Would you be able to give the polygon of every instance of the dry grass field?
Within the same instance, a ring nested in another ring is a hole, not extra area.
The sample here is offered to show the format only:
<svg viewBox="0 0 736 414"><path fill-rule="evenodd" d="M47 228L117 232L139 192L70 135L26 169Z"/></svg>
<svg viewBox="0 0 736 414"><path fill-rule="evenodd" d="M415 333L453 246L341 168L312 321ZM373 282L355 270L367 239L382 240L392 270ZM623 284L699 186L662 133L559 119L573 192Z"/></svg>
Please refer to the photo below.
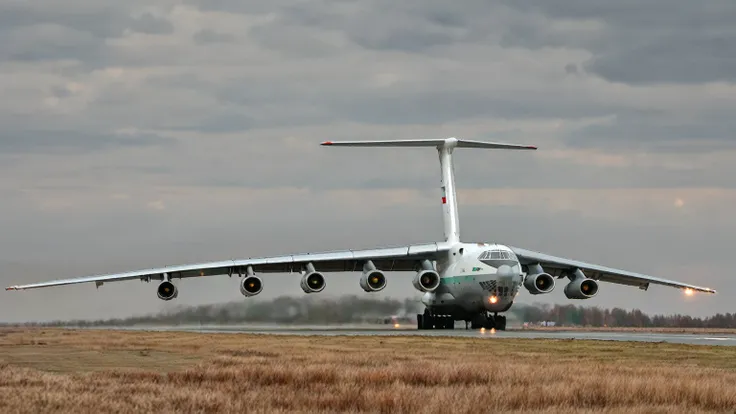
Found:
<svg viewBox="0 0 736 414"><path fill-rule="evenodd" d="M732 328L688 328L650 327L646 328L632 327L554 327L532 326L531 327L510 329L508 330L523 331L543 331L556 332L567 331L596 332L629 332L638 333L642 332L649 333L659 333L666 334L670 333L679 334L691 334L695 335L710 334L719 334L736 335L736 329Z"/></svg>
<svg viewBox="0 0 736 414"><path fill-rule="evenodd" d="M388 337L323 337L47 329L0 329L0 413L88 412L176 412L199 413L222 412L338 412L477 413L481 412L590 413L659 413L736 412L736 347L715 347L652 343L627 343L568 340L529 340L492 338Z"/></svg>

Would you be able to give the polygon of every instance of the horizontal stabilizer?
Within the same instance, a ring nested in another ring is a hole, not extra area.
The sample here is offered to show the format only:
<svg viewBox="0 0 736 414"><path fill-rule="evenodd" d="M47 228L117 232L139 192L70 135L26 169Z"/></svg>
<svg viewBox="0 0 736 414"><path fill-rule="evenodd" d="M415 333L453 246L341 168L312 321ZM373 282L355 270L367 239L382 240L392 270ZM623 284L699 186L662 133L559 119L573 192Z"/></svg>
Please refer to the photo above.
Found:
<svg viewBox="0 0 736 414"><path fill-rule="evenodd" d="M501 149L526 150L536 150L537 146L522 145L505 143L487 142L451 138L445 139L424 139L402 140L355 141L326 141L320 145L329 146L371 147L447 147L470 148Z"/></svg>

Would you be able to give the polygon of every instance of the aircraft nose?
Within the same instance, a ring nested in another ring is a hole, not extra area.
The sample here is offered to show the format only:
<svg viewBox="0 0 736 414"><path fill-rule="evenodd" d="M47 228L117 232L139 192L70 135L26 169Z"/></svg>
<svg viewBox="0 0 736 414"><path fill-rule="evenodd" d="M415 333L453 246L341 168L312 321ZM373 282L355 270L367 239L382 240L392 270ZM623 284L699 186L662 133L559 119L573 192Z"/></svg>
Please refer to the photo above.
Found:
<svg viewBox="0 0 736 414"><path fill-rule="evenodd" d="M512 277L515 275L513 270L511 266L507 265L501 265L497 270L497 275L500 277Z"/></svg>

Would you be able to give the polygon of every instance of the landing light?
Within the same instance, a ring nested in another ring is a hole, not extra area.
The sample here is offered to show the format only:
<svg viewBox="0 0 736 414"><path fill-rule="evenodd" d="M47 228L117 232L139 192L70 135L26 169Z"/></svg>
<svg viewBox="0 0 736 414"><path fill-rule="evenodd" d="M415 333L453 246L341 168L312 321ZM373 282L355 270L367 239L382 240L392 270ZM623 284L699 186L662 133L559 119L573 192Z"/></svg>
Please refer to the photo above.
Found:
<svg viewBox="0 0 736 414"><path fill-rule="evenodd" d="M692 296L694 293L693 289L687 288L684 291L686 296Z"/></svg>
<svg viewBox="0 0 736 414"><path fill-rule="evenodd" d="M489 302L492 304L493 304L497 303L498 299L495 295L489 298Z"/></svg>
<svg viewBox="0 0 736 414"><path fill-rule="evenodd" d="M399 323L395 323L394 326L394 328L399 328L400 327Z"/></svg>

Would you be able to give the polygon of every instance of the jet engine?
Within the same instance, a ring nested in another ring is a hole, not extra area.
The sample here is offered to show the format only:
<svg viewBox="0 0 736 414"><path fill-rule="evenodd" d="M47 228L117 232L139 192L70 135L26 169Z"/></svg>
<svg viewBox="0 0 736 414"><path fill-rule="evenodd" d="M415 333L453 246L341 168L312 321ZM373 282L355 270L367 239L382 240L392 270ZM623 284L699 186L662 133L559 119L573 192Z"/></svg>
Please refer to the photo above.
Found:
<svg viewBox="0 0 736 414"><path fill-rule="evenodd" d="M592 279L581 277L573 280L565 286L564 291L565 294L568 299L586 299L594 297L597 293L598 289L598 283Z"/></svg>
<svg viewBox="0 0 736 414"><path fill-rule="evenodd" d="M306 271L300 282L300 286L305 293L314 293L321 292L326 287L326 282L324 276L320 273L315 270L313 265L310 263L307 267Z"/></svg>
<svg viewBox="0 0 736 414"><path fill-rule="evenodd" d="M376 270L368 272L364 272L361 277L359 282L362 289L366 292L377 292L382 290L386 287L387 283L385 275L379 270Z"/></svg>
<svg viewBox="0 0 736 414"><path fill-rule="evenodd" d="M535 274L529 274L525 277L524 282L524 286L532 295L543 294L552 292L555 286L555 282L553 277L546 273L539 273Z"/></svg>
<svg viewBox="0 0 736 414"><path fill-rule="evenodd" d="M159 299L166 301L172 300L178 296L178 290L174 284L167 280L165 280L158 285L157 291L157 295Z"/></svg>
<svg viewBox="0 0 736 414"><path fill-rule="evenodd" d="M418 290L424 292L434 292L440 284L440 276L436 271L428 269L418 271L412 282L414 287Z"/></svg>
<svg viewBox="0 0 736 414"><path fill-rule="evenodd" d="M260 293L263 289L263 284L261 279L256 276L251 275L245 277L241 280L240 287L240 291L244 296L249 297L254 296Z"/></svg>
<svg viewBox="0 0 736 414"><path fill-rule="evenodd" d="M372 261L368 261L364 266L364 270L359 282L361 288L366 292L377 292L382 290L387 286L387 281L384 273L376 268Z"/></svg>

